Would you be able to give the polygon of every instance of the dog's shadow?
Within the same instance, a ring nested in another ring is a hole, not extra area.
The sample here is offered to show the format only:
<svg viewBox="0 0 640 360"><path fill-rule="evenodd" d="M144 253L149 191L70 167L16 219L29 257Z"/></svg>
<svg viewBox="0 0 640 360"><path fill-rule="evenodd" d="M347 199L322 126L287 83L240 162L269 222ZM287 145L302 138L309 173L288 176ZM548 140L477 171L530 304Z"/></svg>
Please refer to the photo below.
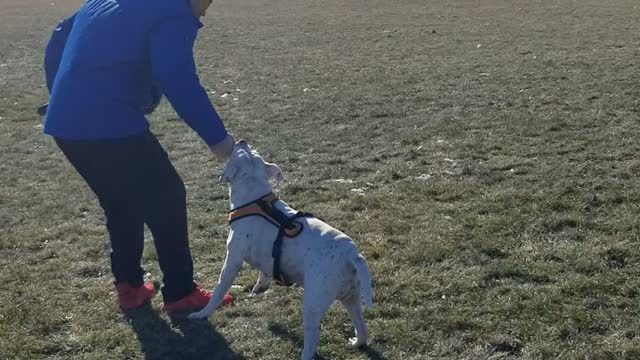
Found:
<svg viewBox="0 0 640 360"><path fill-rule="evenodd" d="M289 341L293 342L297 346L302 349L304 341L300 336L290 331L283 326L279 324L275 323L271 323L268 327L271 332L276 336ZM376 350L369 346L364 346L359 348L357 350L366 354L370 360L387 360L384 356ZM316 353L314 360L328 360L320 354Z"/></svg>
<svg viewBox="0 0 640 360"><path fill-rule="evenodd" d="M125 313L125 318L137 335L145 360L167 359L222 360L245 360L244 356L233 351L228 345L223 336L218 333L208 321L196 321L187 319L183 316L170 317L170 323L163 318L148 304L140 308Z"/></svg>

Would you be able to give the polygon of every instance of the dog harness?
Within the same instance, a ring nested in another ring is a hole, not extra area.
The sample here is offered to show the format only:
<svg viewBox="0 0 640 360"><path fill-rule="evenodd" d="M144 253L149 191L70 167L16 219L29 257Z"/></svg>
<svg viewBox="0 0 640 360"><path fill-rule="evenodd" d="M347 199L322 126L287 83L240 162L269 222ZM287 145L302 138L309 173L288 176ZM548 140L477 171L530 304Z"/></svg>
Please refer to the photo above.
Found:
<svg viewBox="0 0 640 360"><path fill-rule="evenodd" d="M246 217L253 216L259 216L267 220L279 229L278 234L273 244L272 255L274 261L273 266L273 279L278 285L289 286L294 284L286 279L280 268L280 262L282 250L282 242L284 237L293 238L300 234L303 229L303 224L294 220L305 217L315 217L310 213L298 211L295 215L289 217L273 205L280 199L274 193L270 193L252 202L234 209L229 212L229 224Z"/></svg>

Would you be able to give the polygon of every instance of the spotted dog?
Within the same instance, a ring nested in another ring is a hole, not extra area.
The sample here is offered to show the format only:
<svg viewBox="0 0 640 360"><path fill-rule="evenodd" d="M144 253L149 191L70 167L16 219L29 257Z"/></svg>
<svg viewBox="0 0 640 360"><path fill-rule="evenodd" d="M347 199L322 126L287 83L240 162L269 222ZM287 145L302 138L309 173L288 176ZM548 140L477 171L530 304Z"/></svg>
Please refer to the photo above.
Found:
<svg viewBox="0 0 640 360"><path fill-rule="evenodd" d="M252 292L264 290L272 279L281 284L298 284L304 287L303 304L304 348L302 360L312 360L318 345L321 318L335 300L339 300L347 310L355 328L355 337L349 341L354 346L366 345L368 332L362 311L362 300L370 308L372 304L371 278L366 260L360 253L352 239L343 233L310 214L298 212L274 195L270 179L283 180L281 168L266 161L243 140L235 144L230 158L219 180L229 185L230 201L230 231L227 241L227 252L218 283L214 288L212 298L205 308L188 316L192 319L206 318L221 305L224 297L245 261L261 272Z"/></svg>

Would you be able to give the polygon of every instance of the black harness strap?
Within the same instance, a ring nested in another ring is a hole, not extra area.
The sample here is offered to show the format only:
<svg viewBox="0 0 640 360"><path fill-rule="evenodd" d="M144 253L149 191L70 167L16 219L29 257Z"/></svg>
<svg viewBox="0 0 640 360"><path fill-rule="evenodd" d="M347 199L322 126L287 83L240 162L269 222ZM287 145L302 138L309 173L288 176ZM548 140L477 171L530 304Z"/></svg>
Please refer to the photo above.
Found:
<svg viewBox="0 0 640 360"><path fill-rule="evenodd" d="M272 248L273 266L273 279L278 285L289 286L294 284L287 280L281 270L280 266L283 242L283 237L288 237L293 238L302 232L303 228L303 224L294 220L305 217L314 217L313 214L305 212L298 212L290 218L272 204L279 200L272 192L250 203L234 209L229 213L229 222L231 223L247 216L259 216L270 222L279 229Z"/></svg>
<svg viewBox="0 0 640 360"><path fill-rule="evenodd" d="M274 242L272 250L272 256L274 260L273 267L273 278L275 282L279 285L286 286L291 286L293 283L287 280L282 272L280 268L281 257L282 251L282 245L283 239L286 234L287 225L283 224L280 226L278 234ZM287 222L290 227L295 226L294 223L298 223L300 227L300 231L302 231L302 224L298 222L295 222L296 219L304 217L313 217L313 215L309 213L303 212L298 212L290 218L285 216ZM280 214L284 216L281 212Z"/></svg>

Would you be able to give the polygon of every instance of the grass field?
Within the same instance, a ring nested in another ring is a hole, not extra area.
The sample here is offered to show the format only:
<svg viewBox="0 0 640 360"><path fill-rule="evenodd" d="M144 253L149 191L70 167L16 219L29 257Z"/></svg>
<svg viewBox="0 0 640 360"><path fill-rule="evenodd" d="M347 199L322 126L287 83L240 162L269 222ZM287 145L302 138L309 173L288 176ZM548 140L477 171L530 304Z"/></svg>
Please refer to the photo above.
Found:
<svg viewBox="0 0 640 360"><path fill-rule="evenodd" d="M640 4L634 0L494 0L296 1L216 0L206 19L197 44L197 60L202 81L229 128L283 168L287 181L278 191L294 207L313 212L354 237L368 261L374 280L374 309L365 313L371 332L370 348L357 351L346 346L353 329L342 307L333 306L323 321L318 359L640 359L640 157ZM93 195L43 132L34 108L47 99L41 65L44 45L53 26L80 5L78 0L2 0L0 16L0 359L295 359L300 357L302 341L301 311L302 289L275 288L254 298L247 295L256 273L246 267L235 282L236 306L215 312L208 323L171 319L159 311L159 295L150 307L125 318L114 303L103 216ZM218 277L226 236L227 189L215 181L220 168L204 145L165 103L152 117L152 129L168 150L188 188L191 243L198 280L210 287ZM143 263L153 279L161 278L149 235Z"/></svg>

